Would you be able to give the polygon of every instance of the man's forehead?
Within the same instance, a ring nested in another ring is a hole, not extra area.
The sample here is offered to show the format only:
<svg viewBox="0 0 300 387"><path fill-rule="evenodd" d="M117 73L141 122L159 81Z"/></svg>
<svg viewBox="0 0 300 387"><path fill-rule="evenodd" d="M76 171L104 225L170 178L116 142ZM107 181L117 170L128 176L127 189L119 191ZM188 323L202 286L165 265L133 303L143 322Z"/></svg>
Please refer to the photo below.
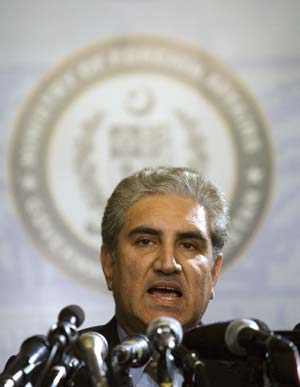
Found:
<svg viewBox="0 0 300 387"><path fill-rule="evenodd" d="M160 223L163 226L170 221L174 222L174 227L181 226L179 231L184 231L185 226L204 229L207 229L207 213L205 207L193 199L173 194L157 194L153 195L148 195L141 198L130 206L125 213L125 224L129 227L135 227L141 225L154 226L159 227Z"/></svg>

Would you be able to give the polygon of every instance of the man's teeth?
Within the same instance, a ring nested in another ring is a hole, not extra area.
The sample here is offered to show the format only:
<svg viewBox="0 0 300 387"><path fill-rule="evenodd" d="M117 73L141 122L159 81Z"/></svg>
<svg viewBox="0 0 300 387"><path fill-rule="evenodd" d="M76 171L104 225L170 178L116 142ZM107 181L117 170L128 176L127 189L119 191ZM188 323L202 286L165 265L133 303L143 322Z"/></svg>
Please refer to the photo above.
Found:
<svg viewBox="0 0 300 387"><path fill-rule="evenodd" d="M181 293L174 288L170 287L158 287L156 288L151 288L149 291L150 294L158 296L161 298L168 300L174 299L178 297L181 297Z"/></svg>

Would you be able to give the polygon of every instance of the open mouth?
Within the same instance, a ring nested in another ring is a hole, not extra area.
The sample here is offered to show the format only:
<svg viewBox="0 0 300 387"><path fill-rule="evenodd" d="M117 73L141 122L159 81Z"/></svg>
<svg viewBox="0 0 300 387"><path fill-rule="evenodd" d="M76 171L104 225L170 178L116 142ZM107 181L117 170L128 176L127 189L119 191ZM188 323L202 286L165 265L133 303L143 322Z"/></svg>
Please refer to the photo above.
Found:
<svg viewBox="0 0 300 387"><path fill-rule="evenodd" d="M148 291L148 293L156 297L167 300L171 300L176 299L182 297L182 295L181 291L172 287L162 286L157 286L155 287L151 287Z"/></svg>

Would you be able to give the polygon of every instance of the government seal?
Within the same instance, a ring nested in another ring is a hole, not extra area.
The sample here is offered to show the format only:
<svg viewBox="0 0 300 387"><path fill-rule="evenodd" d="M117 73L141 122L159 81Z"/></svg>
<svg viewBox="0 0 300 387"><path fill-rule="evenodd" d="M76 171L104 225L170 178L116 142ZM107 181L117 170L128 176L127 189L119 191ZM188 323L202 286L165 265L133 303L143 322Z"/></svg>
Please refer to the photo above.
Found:
<svg viewBox="0 0 300 387"><path fill-rule="evenodd" d="M255 100L236 75L221 62L199 48L169 39L145 36L125 36L102 41L83 49L57 66L44 77L24 104L16 122L10 146L8 165L10 193L24 228L44 256L85 285L98 287L105 284L99 267L100 227L101 215L106 200L117 182L126 175L142 167L161 165L188 166L202 171L223 189L231 205L231 237L224 253L226 267L240 256L255 234L268 206L272 184L272 149L265 120Z"/></svg>

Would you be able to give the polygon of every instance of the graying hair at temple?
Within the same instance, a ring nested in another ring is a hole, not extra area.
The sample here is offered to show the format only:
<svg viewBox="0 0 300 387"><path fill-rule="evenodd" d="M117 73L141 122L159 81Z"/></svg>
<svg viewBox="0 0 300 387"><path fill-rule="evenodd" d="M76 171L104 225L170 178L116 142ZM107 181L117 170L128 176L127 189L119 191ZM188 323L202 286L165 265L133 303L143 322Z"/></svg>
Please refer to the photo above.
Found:
<svg viewBox="0 0 300 387"><path fill-rule="evenodd" d="M117 186L108 200L104 213L102 221L102 236L103 244L113 256L118 235L124 223L126 210L134 203L143 197L156 194L174 194L193 199L205 207L208 215L208 220L210 224L214 259L221 253L228 236L228 208L223 193L212 183L197 171L189 168L157 167L159 168L145 168L123 179Z"/></svg>

